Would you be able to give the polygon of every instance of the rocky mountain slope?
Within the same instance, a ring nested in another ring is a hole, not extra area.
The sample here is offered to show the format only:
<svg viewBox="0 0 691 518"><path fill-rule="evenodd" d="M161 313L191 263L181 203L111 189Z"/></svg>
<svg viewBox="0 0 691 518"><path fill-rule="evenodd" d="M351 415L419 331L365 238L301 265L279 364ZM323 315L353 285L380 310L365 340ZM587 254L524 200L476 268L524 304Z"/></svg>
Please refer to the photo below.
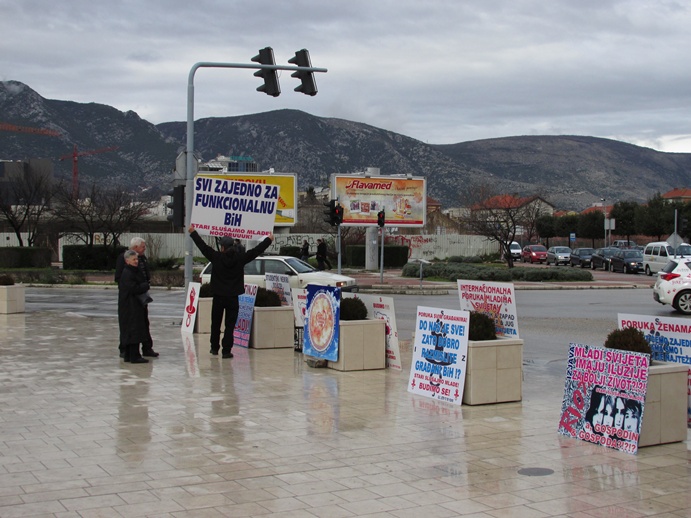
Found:
<svg viewBox="0 0 691 518"><path fill-rule="evenodd" d="M297 173L299 188L328 185L329 174L359 172L368 167L379 167L382 174L405 174L422 175L428 177L428 194L441 201L444 207L461 205L460 192L477 182L490 182L497 191L522 195L539 194L559 208L580 210L604 197L610 202L621 200L644 201L656 192L665 192L675 187L691 187L691 154L664 153L612 140L574 136L534 136L491 139L447 145L430 145L408 137L364 124L341 119L318 117L296 110L279 110L245 116L201 119L195 122L195 148L206 161L220 154L250 156L264 169ZM59 157L70 153L75 143L81 152L119 146L117 151L99 153L82 157L79 164L81 178L124 184L158 193L169 190L176 154L184 147L186 122L169 122L154 126L131 111L124 113L108 106L46 99L21 82L7 81L0 84L0 123L54 129L62 134L58 137L0 131L0 159L54 158L56 175L67 178L71 173L71 160L58 161Z"/></svg>

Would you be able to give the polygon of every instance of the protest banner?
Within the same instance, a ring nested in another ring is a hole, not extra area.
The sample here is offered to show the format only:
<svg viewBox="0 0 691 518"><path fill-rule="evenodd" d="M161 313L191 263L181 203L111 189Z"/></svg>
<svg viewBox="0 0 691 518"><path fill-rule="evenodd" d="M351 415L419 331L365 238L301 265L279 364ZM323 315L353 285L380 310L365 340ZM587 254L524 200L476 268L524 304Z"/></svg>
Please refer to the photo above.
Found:
<svg viewBox="0 0 691 518"><path fill-rule="evenodd" d="M398 332L396 321L394 305L394 299L391 297L384 297L377 295L372 295L344 292L341 297L350 298L358 298L362 300L366 307L370 317L380 319L385 321L386 325L385 331L386 335L386 367L398 371L402 370Z"/></svg>
<svg viewBox="0 0 691 518"><path fill-rule="evenodd" d="M239 296L239 312L233 332L234 345L246 348L249 347L249 343L254 309L254 305L258 286L251 284L245 284L245 293Z"/></svg>
<svg viewBox="0 0 691 518"><path fill-rule="evenodd" d="M260 238L269 234L273 231L280 186L227 179L213 176L197 175L195 179L191 222L200 235L207 235L219 237L225 236L245 240Z"/></svg>
<svg viewBox="0 0 691 518"><path fill-rule="evenodd" d="M340 304L341 292L340 288L312 285L307 285L307 305L306 310L303 343L303 354L317 358L334 362L338 361L338 346L340 325Z"/></svg>
<svg viewBox="0 0 691 518"><path fill-rule="evenodd" d="M293 303L295 327L301 328L304 327L304 321L306 313L307 303L307 290L300 288L292 288L291 292Z"/></svg>
<svg viewBox="0 0 691 518"><path fill-rule="evenodd" d="M643 416L648 375L649 355L645 354L572 343L569 350L564 395L558 431L563 435L629 453L637 453L639 437Z"/></svg>
<svg viewBox="0 0 691 518"><path fill-rule="evenodd" d="M415 330L415 340L408 386L408 391L434 399L461 405L465 381L467 358L469 313L464 310L452 310L418 306Z"/></svg>
<svg viewBox="0 0 691 518"><path fill-rule="evenodd" d="M627 314L618 314L618 329L632 327L642 331L651 348L653 360L678 363L689 365L689 372L687 386L687 426L691 428L691 322L685 319L669 317L648 316Z"/></svg>
<svg viewBox="0 0 691 518"><path fill-rule="evenodd" d="M292 306L292 298L290 284L290 279L288 275L267 273L265 275L265 283L266 289L276 292L279 296L282 306Z"/></svg>
<svg viewBox="0 0 691 518"><path fill-rule="evenodd" d="M193 333L197 314L199 295L202 283L190 282L188 286L185 303L184 313L181 326L181 332Z"/></svg>
<svg viewBox="0 0 691 518"><path fill-rule="evenodd" d="M513 338L519 338L514 286L513 283L504 283L464 280L458 279L457 282L461 309L469 311L476 311L490 316L494 321L497 336Z"/></svg>

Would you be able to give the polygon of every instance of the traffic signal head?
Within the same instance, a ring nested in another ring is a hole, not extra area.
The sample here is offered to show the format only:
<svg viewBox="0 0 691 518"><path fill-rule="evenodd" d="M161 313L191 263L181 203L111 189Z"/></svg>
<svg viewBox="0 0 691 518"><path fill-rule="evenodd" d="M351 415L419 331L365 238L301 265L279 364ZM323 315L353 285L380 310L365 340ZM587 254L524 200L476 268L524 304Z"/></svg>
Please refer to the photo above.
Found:
<svg viewBox="0 0 691 518"><path fill-rule="evenodd" d="M171 214L167 215L167 220L172 222L173 226L177 228L185 227L185 185L178 185L169 194L171 197L171 201L165 205L171 210Z"/></svg>
<svg viewBox="0 0 691 518"><path fill-rule="evenodd" d="M307 95L314 96L318 92L315 79L313 72L299 70L290 75L301 80L301 85L295 88L294 91L303 93ZM312 67L309 52L307 49L303 49L295 52L295 56L288 61L289 63L294 64L299 67Z"/></svg>
<svg viewBox="0 0 691 518"><path fill-rule="evenodd" d="M275 97L279 96L281 92L276 69L261 69L254 73L254 76L264 78L264 84L258 87L257 91L263 92L267 94ZM267 47L259 50L259 54L250 60L264 65L275 65L275 60L273 50L271 47Z"/></svg>
<svg viewBox="0 0 691 518"><path fill-rule="evenodd" d="M323 220L328 223L332 226L336 226L336 200L332 198L328 203L324 203L324 206L328 207L328 210L324 211L324 213L327 217Z"/></svg>
<svg viewBox="0 0 691 518"><path fill-rule="evenodd" d="M335 225L339 225L342 223L343 219L343 208L340 204L336 204L334 208L334 219Z"/></svg>
<svg viewBox="0 0 691 518"><path fill-rule="evenodd" d="M385 212L386 211L382 210L377 213L377 225L380 227L384 227L385 225Z"/></svg>

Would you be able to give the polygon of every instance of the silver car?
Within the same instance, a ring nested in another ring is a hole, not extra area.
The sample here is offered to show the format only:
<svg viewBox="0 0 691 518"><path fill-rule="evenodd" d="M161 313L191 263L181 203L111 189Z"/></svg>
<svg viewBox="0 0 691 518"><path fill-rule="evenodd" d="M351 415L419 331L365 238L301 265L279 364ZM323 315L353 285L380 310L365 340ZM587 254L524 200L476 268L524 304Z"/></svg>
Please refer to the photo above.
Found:
<svg viewBox="0 0 691 518"><path fill-rule="evenodd" d="M548 265L552 264L556 265L563 264L565 265L569 263L571 251L571 248L564 246L553 246L548 249L547 253L546 264Z"/></svg>
<svg viewBox="0 0 691 518"><path fill-rule="evenodd" d="M261 256L245 265L244 272L245 283L265 287L265 273L288 275L291 288L304 288L308 285L317 285L338 287L345 291L356 292L360 290L355 278L318 270L301 260L291 256ZM202 284L210 282L212 267L212 263L207 263L200 275L200 280Z"/></svg>

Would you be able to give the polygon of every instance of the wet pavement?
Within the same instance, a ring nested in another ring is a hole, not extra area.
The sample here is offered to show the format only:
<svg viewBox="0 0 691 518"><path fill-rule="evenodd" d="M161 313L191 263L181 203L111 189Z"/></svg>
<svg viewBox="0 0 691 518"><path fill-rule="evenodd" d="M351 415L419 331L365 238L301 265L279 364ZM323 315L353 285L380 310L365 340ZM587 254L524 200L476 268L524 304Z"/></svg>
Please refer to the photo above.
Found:
<svg viewBox="0 0 691 518"><path fill-rule="evenodd" d="M259 350L234 348L235 358L226 361L208 354L208 335L180 334L180 292L155 290L151 313L152 334L160 357L140 366L124 363L117 357L116 301L106 302L91 289L27 288L27 313L0 317L0 517L240 517L244 516L301 517L516 517L691 516L691 485L688 442L644 448L635 456L565 438L556 433L564 384L551 377L526 377L523 402L474 407L449 405L406 392L411 357L410 342L402 343L403 371L344 372L309 368L293 349Z"/></svg>

